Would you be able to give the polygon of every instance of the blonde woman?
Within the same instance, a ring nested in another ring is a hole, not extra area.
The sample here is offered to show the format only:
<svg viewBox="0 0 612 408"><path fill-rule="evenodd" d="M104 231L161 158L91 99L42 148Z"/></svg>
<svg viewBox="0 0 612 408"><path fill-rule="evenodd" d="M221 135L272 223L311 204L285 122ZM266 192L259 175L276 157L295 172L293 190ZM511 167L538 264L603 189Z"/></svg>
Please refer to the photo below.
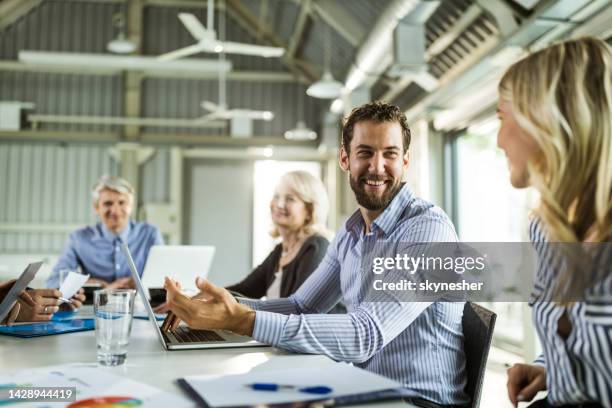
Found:
<svg viewBox="0 0 612 408"><path fill-rule="evenodd" d="M609 247L612 236L612 49L605 42L591 37L556 44L533 54L511 66L499 83L499 115L501 122L497 145L506 152L512 185L517 188L535 187L542 197L529 228L531 240L538 254L539 264L531 300L534 322L544 353L532 364L517 364L508 370L508 395L515 407L521 401L530 401L538 391L548 390L547 398L533 403L533 407L573 406L586 407L612 407L612 252ZM570 243L576 248L585 248L587 243L601 243L596 254L604 261L598 271L591 262L576 268L578 262L567 256L569 252L549 243Z"/></svg>
<svg viewBox="0 0 612 408"><path fill-rule="evenodd" d="M305 171L294 171L285 174L277 186L270 204L271 219L274 225L271 235L280 238L281 242L275 247L265 260L242 281L226 288L249 298L260 298L265 296L269 299L287 297L294 293L318 266L327 250L329 233L325 226L328 212L328 203L326 191L321 181Z"/></svg>

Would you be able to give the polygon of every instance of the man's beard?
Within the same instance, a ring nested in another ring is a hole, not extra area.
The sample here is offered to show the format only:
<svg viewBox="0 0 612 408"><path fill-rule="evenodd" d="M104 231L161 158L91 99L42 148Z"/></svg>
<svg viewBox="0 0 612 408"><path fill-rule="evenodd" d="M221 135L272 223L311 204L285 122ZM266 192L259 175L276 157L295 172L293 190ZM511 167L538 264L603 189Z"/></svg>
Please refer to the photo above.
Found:
<svg viewBox="0 0 612 408"><path fill-rule="evenodd" d="M349 180L351 188L355 194L358 204L370 211L377 211L385 209L400 190L402 186L401 180L389 180L393 183L387 186L387 187L381 196L377 196L366 192L364 185L365 180L373 180L378 181L382 179L372 176L362 176L355 180L350 174L349 176Z"/></svg>

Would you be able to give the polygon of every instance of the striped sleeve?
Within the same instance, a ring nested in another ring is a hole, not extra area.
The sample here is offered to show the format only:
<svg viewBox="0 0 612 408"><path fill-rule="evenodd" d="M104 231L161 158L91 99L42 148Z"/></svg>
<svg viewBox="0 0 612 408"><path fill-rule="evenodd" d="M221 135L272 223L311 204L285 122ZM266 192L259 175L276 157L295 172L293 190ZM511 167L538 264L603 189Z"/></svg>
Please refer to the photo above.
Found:
<svg viewBox="0 0 612 408"><path fill-rule="evenodd" d="M252 309L257 311L259 310L283 314L288 314L299 313L297 305L292 298L284 298L268 300L264 301L244 298L237 298L240 303L250 307Z"/></svg>
<svg viewBox="0 0 612 408"><path fill-rule="evenodd" d="M430 302L400 302L391 293L380 293L384 298L374 302L362 302L352 313L337 315L307 314L283 316L267 313L257 312L253 337L259 341L294 352L326 355L335 360L359 363L367 361L393 340L417 319L422 312L430 306ZM317 310L324 299L329 301L330 292L339 291L339 285L328 285L330 278L329 271L339 267L335 252L332 248L320 266L294 296L300 310ZM431 219L426 223L415 223L413 228L408 230L403 239L409 242L442 241L453 241L457 239L451 223Z"/></svg>
<svg viewBox="0 0 612 408"><path fill-rule="evenodd" d="M544 354L540 354L533 362L534 365L546 366Z"/></svg>
<svg viewBox="0 0 612 408"><path fill-rule="evenodd" d="M326 355L334 360L361 363L369 359L409 326L430 304L426 302L401 303L381 302L362 303L359 309L349 314L329 315L314 314L310 315L281 315L274 313L257 311L253 339L294 352Z"/></svg>

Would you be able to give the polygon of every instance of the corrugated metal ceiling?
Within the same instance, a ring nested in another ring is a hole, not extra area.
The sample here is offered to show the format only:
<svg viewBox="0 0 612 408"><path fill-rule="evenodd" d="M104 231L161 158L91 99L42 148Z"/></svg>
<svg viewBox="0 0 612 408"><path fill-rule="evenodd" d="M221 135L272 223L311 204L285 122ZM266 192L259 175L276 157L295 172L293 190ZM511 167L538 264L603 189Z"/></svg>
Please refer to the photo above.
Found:
<svg viewBox="0 0 612 408"><path fill-rule="evenodd" d="M0 58L14 60L18 49L29 49L104 53L106 44L115 34L112 24L112 15L119 10L119 5L114 3L89 1L54 0L45 2L28 14L29 25L23 24L23 18L0 34ZM344 80L354 60L357 47L352 45L332 27L312 7L295 56L307 61L322 71L327 32L330 38L332 74L338 79ZM193 39L177 18L178 12L192 12L204 23L206 19L206 9L200 6L194 8L146 6L143 17L143 54L148 55L158 55L193 43ZM429 60L429 71L437 78L443 77L477 51L492 36L498 36L498 31L494 18L480 9L480 15L444 49ZM300 2L296 0L242 0L241 3L255 18L259 20L285 44L290 44L301 8ZM472 0L444 0L426 23L426 45L431 46L437 39L453 30L456 23L476 3ZM347 17L361 25L366 32L392 0L333 0ZM288 67L279 60L235 55L228 55L236 70L286 72ZM266 43L258 35L257 31L247 31L227 12L226 36L228 40L251 43ZM391 78L384 78L374 86L372 96L381 96L393 83ZM219 16L217 11L214 25L218 26ZM212 57L201 53L195 57Z"/></svg>

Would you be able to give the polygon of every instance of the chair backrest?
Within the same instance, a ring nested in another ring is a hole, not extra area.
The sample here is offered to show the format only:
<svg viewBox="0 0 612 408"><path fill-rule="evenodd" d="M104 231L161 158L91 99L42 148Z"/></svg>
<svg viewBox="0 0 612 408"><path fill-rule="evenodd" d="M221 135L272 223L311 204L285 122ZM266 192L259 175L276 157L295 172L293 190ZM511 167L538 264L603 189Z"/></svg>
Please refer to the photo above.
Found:
<svg viewBox="0 0 612 408"><path fill-rule="evenodd" d="M463 313L462 322L464 341L464 351L466 359L466 369L467 377L466 392L471 398L471 407L475 408L479 407L481 392L486 368L486 364L491 342L496 318L496 314L486 308L470 302L466 302Z"/></svg>

